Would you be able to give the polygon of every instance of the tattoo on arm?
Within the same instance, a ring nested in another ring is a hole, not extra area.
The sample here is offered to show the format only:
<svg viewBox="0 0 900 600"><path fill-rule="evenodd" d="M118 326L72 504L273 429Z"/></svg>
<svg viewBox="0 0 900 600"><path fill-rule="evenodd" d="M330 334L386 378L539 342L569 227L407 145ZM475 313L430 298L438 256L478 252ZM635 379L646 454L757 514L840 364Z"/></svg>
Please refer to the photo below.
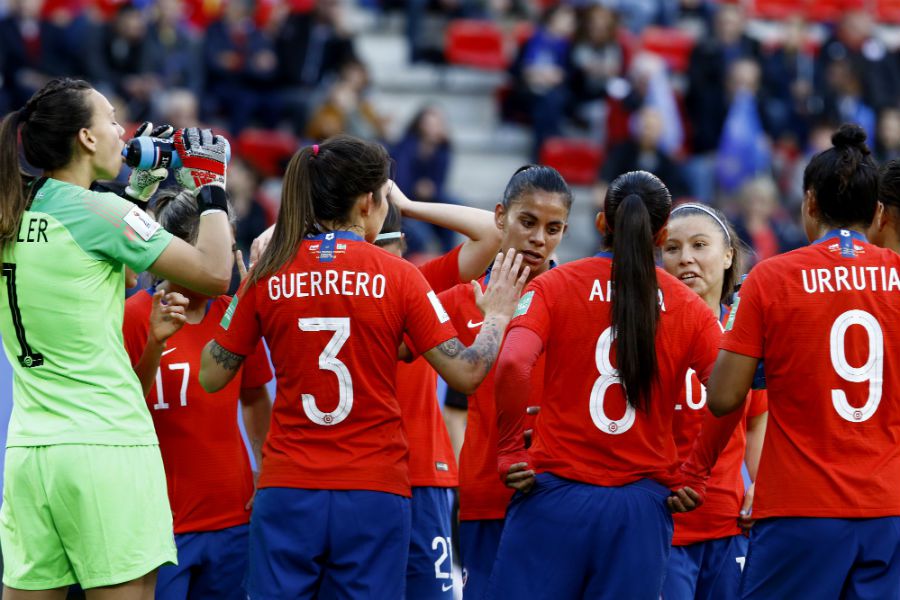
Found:
<svg viewBox="0 0 900 600"><path fill-rule="evenodd" d="M210 349L210 353L215 362L224 369L230 371L235 371L240 367L245 357L241 355L230 352L221 346L213 339Z"/></svg>
<svg viewBox="0 0 900 600"><path fill-rule="evenodd" d="M483 324L479 334L471 346L464 349L461 354L462 358L471 364L476 365L483 365L486 370L490 370L495 362L502 341L504 329L499 327L497 323L493 321L487 321Z"/></svg>
<svg viewBox="0 0 900 600"><path fill-rule="evenodd" d="M439 347L440 351L447 356L452 358L457 356L465 348L459 340L458 338L454 338L443 343Z"/></svg>

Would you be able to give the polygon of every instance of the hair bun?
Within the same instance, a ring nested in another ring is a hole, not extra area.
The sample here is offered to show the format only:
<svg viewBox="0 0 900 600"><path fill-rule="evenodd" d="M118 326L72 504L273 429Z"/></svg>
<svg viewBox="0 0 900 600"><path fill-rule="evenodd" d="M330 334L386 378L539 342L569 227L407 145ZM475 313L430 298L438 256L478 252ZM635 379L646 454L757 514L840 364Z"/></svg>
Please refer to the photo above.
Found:
<svg viewBox="0 0 900 600"><path fill-rule="evenodd" d="M871 152L866 144L867 135L860 125L845 123L833 134L831 139L832 143L835 148L849 148L854 147L861 151L865 156Z"/></svg>

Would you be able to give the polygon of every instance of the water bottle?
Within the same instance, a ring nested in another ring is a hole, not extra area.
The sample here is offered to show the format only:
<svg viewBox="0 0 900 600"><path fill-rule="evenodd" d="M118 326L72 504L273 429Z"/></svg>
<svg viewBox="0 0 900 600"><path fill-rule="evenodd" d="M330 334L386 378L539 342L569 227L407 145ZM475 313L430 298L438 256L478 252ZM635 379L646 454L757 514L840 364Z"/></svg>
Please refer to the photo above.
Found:
<svg viewBox="0 0 900 600"><path fill-rule="evenodd" d="M176 150L173 140L169 139L152 138L148 136L139 136L127 142L122 152L126 164L133 169L142 169L149 170L161 167L169 169L183 167L182 162ZM230 144L226 141L226 162L230 161L231 155Z"/></svg>

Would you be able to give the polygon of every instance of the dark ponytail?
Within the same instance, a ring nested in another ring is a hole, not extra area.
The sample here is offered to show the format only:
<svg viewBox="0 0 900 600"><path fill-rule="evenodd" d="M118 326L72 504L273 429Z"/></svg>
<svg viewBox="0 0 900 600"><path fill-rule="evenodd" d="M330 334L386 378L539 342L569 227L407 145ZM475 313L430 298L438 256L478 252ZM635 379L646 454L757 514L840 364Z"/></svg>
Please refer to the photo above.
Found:
<svg viewBox="0 0 900 600"><path fill-rule="evenodd" d="M567 210L571 209L573 198L572 192L562 175L553 167L529 164L518 168L510 179L505 189L501 203L503 207L508 209L512 204L521 199L523 195L541 191L560 195Z"/></svg>
<svg viewBox="0 0 900 600"><path fill-rule="evenodd" d="M379 188L389 179L390 157L382 145L347 135L338 135L325 140L322 144L302 148L294 154L287 166L282 186L281 204L272 239L250 276L251 284L275 273L292 260L305 237L320 231L320 221L343 222L348 216L357 198L372 191L377 201L388 201L379 195Z"/></svg>
<svg viewBox="0 0 900 600"><path fill-rule="evenodd" d="M664 184L655 175L642 171L625 173L612 182L607 193L604 210L608 229L605 238L605 245L612 250L612 278L613 286L611 319L615 337L617 365L628 403L634 408L646 411L650 408L650 390L658 372L655 339L659 318L659 303L653 240L665 224L671 208L671 196Z"/></svg>
<svg viewBox="0 0 900 600"><path fill-rule="evenodd" d="M866 132L858 125L844 124L832 136L833 147L819 153L812 158L804 171L803 192L812 191L825 224L836 227L859 225L869 226L874 219L879 195L879 175L877 166L866 143Z"/></svg>
<svg viewBox="0 0 900 600"><path fill-rule="evenodd" d="M7 115L0 127L0 251L15 242L23 213L27 210L28 200L24 190L24 180L19 158L18 138L20 124L22 145L26 161L33 167L45 171L58 169L71 162L74 152L76 135L81 129L91 126L92 111L86 94L93 88L86 82L72 79L57 79L51 81L33 95L23 108Z"/></svg>

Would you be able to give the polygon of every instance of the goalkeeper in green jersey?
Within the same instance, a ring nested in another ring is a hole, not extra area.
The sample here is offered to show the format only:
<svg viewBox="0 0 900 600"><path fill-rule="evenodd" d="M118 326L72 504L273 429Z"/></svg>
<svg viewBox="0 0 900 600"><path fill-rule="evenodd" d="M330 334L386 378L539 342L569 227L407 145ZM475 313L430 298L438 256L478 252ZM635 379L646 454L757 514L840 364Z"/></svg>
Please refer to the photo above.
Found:
<svg viewBox="0 0 900 600"><path fill-rule="evenodd" d="M92 181L115 178L122 165L123 131L108 100L84 81L64 79L49 82L21 109L6 116L0 128L0 327L5 353L14 370L13 409L8 432L0 532L4 561L4 600L63 598L69 585L78 582L92 599L152 599L157 567L177 561L165 477L153 424L122 342L125 267L154 274L209 295L225 293L233 263L224 187L227 142L207 130L156 128L156 136L171 136L184 164L176 174L178 182L194 192L202 218L196 247L174 238L133 203L110 193L90 192ZM166 174L165 169L133 171L125 194L139 202L148 200ZM34 179L20 174L18 137L27 163L43 173ZM166 308L173 315L184 309L175 305Z"/></svg>

